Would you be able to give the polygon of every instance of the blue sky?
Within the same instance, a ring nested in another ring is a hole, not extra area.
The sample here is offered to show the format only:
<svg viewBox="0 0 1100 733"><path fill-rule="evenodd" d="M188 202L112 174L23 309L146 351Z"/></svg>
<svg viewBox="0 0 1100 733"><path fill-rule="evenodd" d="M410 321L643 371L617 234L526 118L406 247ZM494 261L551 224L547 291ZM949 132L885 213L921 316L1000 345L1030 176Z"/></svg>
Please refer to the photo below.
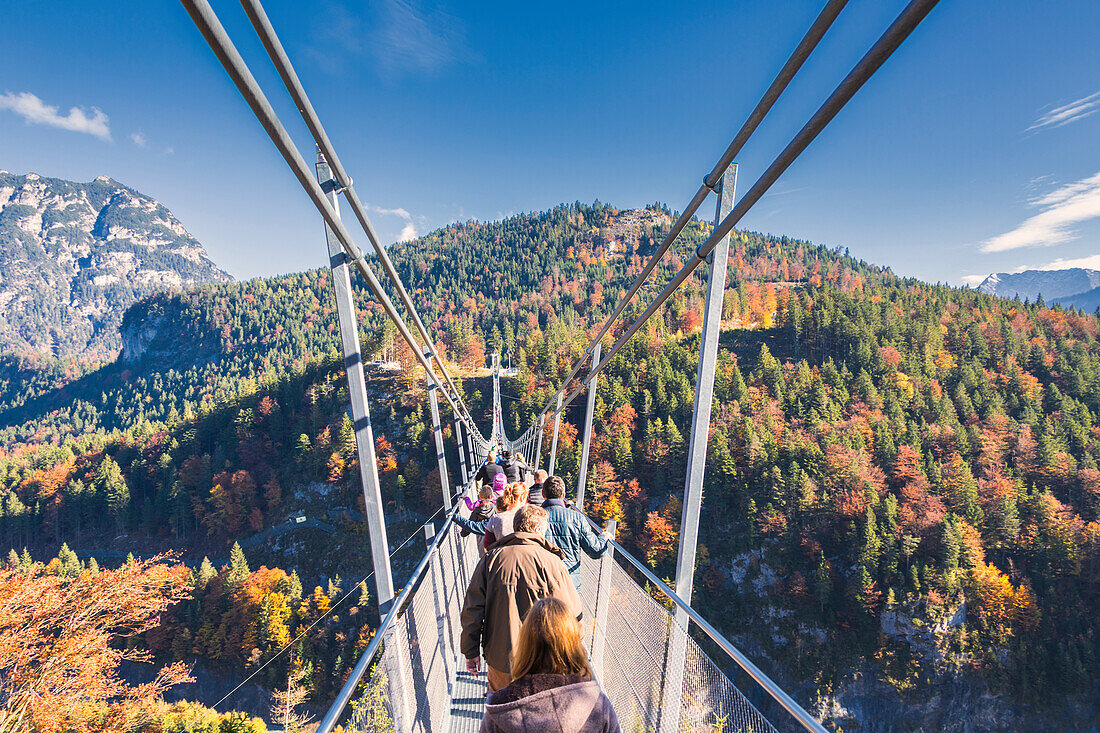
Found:
<svg viewBox="0 0 1100 733"><path fill-rule="evenodd" d="M697 1L690 3L465 3L428 0L268 0L267 9L383 238L390 241L468 218L490 219L570 201L599 199L625 208L662 200L676 210L684 205L816 14L822 0ZM943 2L742 223L744 227L848 247L853 254L927 280L955 282L996 271L1078 264L1100 268L1100 46L1100 3L1091 0L999 3ZM300 271L325 262L320 219L179 3L115 0L110 3L8 3L0 27L0 169L86 181L104 173L163 201L235 277ZM903 0L853 0L739 159L744 191L903 7ZM214 6L307 156L313 147L237 2L216 0Z"/></svg>

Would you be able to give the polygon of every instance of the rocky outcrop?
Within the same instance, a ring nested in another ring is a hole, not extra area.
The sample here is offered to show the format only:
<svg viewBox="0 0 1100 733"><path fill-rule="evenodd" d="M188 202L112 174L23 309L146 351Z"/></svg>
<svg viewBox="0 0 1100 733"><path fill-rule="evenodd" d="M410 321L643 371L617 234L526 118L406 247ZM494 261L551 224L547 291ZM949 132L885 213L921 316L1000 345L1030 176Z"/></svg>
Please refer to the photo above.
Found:
<svg viewBox="0 0 1100 733"><path fill-rule="evenodd" d="M17 175L0 171L0 351L35 352L60 356L112 358L121 345L118 327L123 313L134 301L158 291L232 279L214 264L202 246L162 204L105 176L83 184L33 174Z"/></svg>

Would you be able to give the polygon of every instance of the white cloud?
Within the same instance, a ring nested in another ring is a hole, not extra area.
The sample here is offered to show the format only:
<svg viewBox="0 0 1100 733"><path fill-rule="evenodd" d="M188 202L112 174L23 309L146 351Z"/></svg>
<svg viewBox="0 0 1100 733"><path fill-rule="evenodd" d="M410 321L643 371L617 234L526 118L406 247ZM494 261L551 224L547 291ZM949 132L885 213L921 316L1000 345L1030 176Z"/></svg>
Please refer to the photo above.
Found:
<svg viewBox="0 0 1100 733"><path fill-rule="evenodd" d="M26 92L16 94L8 92L0 95L0 109L8 109L23 117L28 124L43 124L67 130L89 134L107 141L111 140L108 116L93 106L89 111L76 107L71 107L67 115L60 115L58 107L46 104L34 94Z"/></svg>
<svg viewBox="0 0 1100 733"><path fill-rule="evenodd" d="M965 275L960 278L961 282L965 285L972 288L976 287L984 281L988 275L976 274L972 274L968 275Z"/></svg>
<svg viewBox="0 0 1100 733"><path fill-rule="evenodd" d="M981 247L982 252L1001 252L1025 247L1042 246L1051 246L1077 238L1078 235L1073 226L1100 216L1100 172L1092 176L1066 185L1029 203L1034 206L1043 207L1043 211L1027 219L1013 230L984 241Z"/></svg>
<svg viewBox="0 0 1100 733"><path fill-rule="evenodd" d="M1021 271L1029 269L1046 270L1059 270L1077 268L1100 270L1100 253L1079 258L1058 258L1051 262L1036 267L1026 266L1017 269L1016 271Z"/></svg>
<svg viewBox="0 0 1100 733"><path fill-rule="evenodd" d="M397 241L402 242L410 241L418 236L418 230L412 219L411 214L405 209L401 207L393 208L384 208L369 204L365 207L370 211L382 215L397 216L405 221Z"/></svg>
<svg viewBox="0 0 1100 733"><path fill-rule="evenodd" d="M1059 107L1057 107L1042 115L1029 127L1024 132L1028 132L1047 127L1059 127L1077 121L1094 113L1100 108L1100 91L1092 94Z"/></svg>
<svg viewBox="0 0 1100 733"><path fill-rule="evenodd" d="M148 143L146 136L141 131L130 133L130 138L133 143L138 146L142 148L146 148Z"/></svg>
<svg viewBox="0 0 1100 733"><path fill-rule="evenodd" d="M365 5L367 17L348 9L340 0L324 6L323 19L314 34L319 46L325 47L324 52L313 50L315 56L328 59L331 55L331 45L336 44L348 52L357 55L369 54L373 56L380 74L387 79L411 73L433 75L460 58L471 56L465 41L465 24L443 8L440 0L378 0Z"/></svg>

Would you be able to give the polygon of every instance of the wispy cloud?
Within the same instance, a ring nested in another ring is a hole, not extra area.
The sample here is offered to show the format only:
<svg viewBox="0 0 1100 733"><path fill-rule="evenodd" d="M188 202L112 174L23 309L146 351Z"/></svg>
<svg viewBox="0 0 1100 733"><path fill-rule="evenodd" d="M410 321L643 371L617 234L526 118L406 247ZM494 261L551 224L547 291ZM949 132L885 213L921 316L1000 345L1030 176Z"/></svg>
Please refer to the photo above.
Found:
<svg viewBox="0 0 1100 733"><path fill-rule="evenodd" d="M370 18L362 18L337 1L326 7L325 18L316 35L322 46L334 44L353 54L370 54L375 60L379 74L387 79L411 74L433 75L457 60L469 55L465 40L465 25L460 19L445 10L437 0L380 0L369 5Z"/></svg>
<svg viewBox="0 0 1100 733"><path fill-rule="evenodd" d="M1031 201L1031 205L1043 208L1041 212L1027 219L1013 230L984 241L981 247L982 252L1001 252L1025 247L1051 246L1077 238L1075 225L1100 216L1100 172L1092 176L1063 186L1052 192Z"/></svg>
<svg viewBox="0 0 1100 733"><path fill-rule="evenodd" d="M1037 266L1031 266L1025 265L1014 269L1014 272L1020 272L1026 270L1059 270L1077 268L1100 270L1100 254L1096 254L1078 258L1059 258L1045 264Z"/></svg>
<svg viewBox="0 0 1100 733"><path fill-rule="evenodd" d="M405 223L398 237L397 241L402 242L410 241L418 236L418 231L411 214L405 209L401 207L393 208L382 208L368 203L367 209L372 212L386 216L396 216L404 220Z"/></svg>
<svg viewBox="0 0 1100 733"><path fill-rule="evenodd" d="M139 131L130 134L130 138L133 143L139 147L143 148L147 147L148 143L147 139L143 132Z"/></svg>
<svg viewBox="0 0 1100 733"><path fill-rule="evenodd" d="M73 106L66 115L60 115L58 107L47 104L37 96L29 92L15 93L8 92L0 95L0 109L10 110L23 117L28 124L42 124L67 130L89 134L107 141L111 140L108 117L100 109L93 107L87 110Z"/></svg>
<svg viewBox="0 0 1100 733"><path fill-rule="evenodd" d="M1051 110L1042 115L1029 127L1024 132L1028 132L1048 127L1059 127L1077 121L1094 113L1100 108L1100 91Z"/></svg>

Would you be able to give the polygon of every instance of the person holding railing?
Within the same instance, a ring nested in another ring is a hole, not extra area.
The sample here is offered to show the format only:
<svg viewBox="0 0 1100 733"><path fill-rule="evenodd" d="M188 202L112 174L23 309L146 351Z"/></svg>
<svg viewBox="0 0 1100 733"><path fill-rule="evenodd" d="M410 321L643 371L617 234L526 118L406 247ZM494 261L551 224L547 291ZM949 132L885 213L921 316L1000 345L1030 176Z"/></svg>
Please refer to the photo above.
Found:
<svg viewBox="0 0 1100 733"><path fill-rule="evenodd" d="M491 693L511 683L511 652L519 635L520 626L534 604L543 598L554 597L560 600L574 618L579 619L583 611L581 600L569 577L561 560L561 551L545 539L548 514L545 509L524 504L515 515L515 532L501 538L474 569L461 612L461 650L467 661L467 670L476 675L480 670L480 656L483 649L488 668L488 688Z"/></svg>
<svg viewBox="0 0 1100 733"><path fill-rule="evenodd" d="M594 530L584 515L566 502L564 481L559 477L553 476L547 478L543 486L543 493L546 499L542 506L549 512L548 539L561 549L563 560L575 586L579 592L581 581L580 569L582 552L592 559L600 559L607 551L609 546L607 538Z"/></svg>
<svg viewBox="0 0 1100 733"><path fill-rule="evenodd" d="M621 730L613 705L594 678L582 640L582 628L569 607L555 596L537 601L531 608L521 626L511 660L511 683L490 694L480 729L481 733L617 733Z"/></svg>
<svg viewBox="0 0 1100 733"><path fill-rule="evenodd" d="M496 505L493 500L494 492L490 486L484 485L478 491L478 499L475 503L470 497L464 496L463 500L471 513L467 521L472 524L477 524L488 521L496 512ZM481 537L476 539L479 556L483 557L486 551ZM460 528L460 536L468 536L474 531L468 527Z"/></svg>
<svg viewBox="0 0 1100 733"><path fill-rule="evenodd" d="M488 550L496 541L514 532L513 522L516 512L527 500L527 487L520 482L506 485L496 500L496 513L485 519L479 520L473 516L466 518L456 515L452 516L452 521L460 527L460 531L481 535L483 547Z"/></svg>

